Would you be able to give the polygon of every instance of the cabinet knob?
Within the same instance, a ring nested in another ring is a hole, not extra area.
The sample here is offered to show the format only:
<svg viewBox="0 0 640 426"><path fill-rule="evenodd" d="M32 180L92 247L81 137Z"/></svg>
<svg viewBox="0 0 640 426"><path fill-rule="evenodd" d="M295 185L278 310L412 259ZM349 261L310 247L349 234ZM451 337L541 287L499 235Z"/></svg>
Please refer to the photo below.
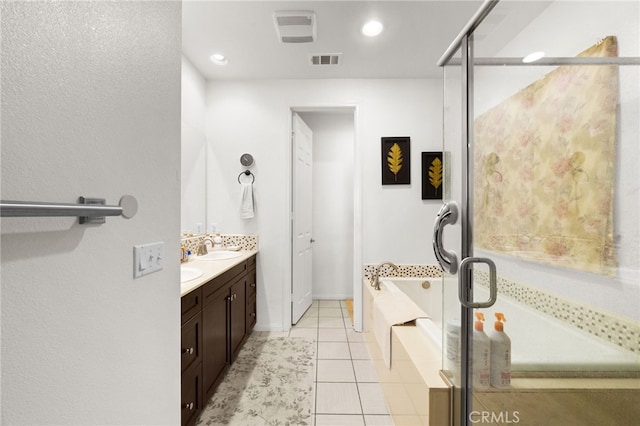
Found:
<svg viewBox="0 0 640 426"><path fill-rule="evenodd" d="M250 316L255 317L256 317L256 313L251 313Z"/></svg>
<svg viewBox="0 0 640 426"><path fill-rule="evenodd" d="M194 348L192 347L188 348L184 348L182 352L190 355L194 353Z"/></svg>
<svg viewBox="0 0 640 426"><path fill-rule="evenodd" d="M183 407L189 410L192 410L194 407L194 403L192 402L188 403L187 403L183 405Z"/></svg>
<svg viewBox="0 0 640 426"><path fill-rule="evenodd" d="M252 288L255 288L257 286L255 285L257 284L254 283L250 284L251 289Z"/></svg>

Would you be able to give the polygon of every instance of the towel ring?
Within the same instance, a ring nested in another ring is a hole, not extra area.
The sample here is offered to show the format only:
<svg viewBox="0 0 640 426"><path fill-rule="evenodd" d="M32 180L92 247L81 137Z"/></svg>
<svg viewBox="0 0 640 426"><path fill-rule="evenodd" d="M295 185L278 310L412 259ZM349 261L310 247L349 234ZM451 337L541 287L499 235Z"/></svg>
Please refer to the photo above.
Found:
<svg viewBox="0 0 640 426"><path fill-rule="evenodd" d="M255 177L251 171L247 170L244 170L246 171L240 173L238 176L238 183L242 183L240 180L240 178L243 174L249 176L251 176L252 180L251 183L253 184L255 181Z"/></svg>

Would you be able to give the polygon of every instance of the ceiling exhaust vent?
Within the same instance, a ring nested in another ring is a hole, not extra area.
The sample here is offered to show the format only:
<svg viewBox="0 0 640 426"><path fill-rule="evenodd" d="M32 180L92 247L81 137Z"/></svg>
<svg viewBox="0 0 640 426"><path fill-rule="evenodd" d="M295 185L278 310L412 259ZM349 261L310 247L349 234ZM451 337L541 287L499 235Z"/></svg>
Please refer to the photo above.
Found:
<svg viewBox="0 0 640 426"><path fill-rule="evenodd" d="M278 11L274 13L274 21L278 38L283 43L308 43L316 41L316 17L314 11Z"/></svg>
<svg viewBox="0 0 640 426"><path fill-rule="evenodd" d="M331 54L318 54L310 56L312 65L340 65L342 53L335 53Z"/></svg>

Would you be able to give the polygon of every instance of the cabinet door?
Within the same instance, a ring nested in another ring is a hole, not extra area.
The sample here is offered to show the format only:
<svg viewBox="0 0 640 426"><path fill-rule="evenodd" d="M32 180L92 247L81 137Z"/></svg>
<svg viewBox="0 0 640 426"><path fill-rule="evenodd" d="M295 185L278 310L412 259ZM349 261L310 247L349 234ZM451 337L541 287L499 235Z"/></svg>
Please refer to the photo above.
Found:
<svg viewBox="0 0 640 426"><path fill-rule="evenodd" d="M203 328L202 332L203 346L203 380L205 395L207 399L211 396L226 367L230 362L229 352L228 354L229 342L228 323L229 291L228 287L224 287L210 296L207 304L203 307L202 314Z"/></svg>
<svg viewBox="0 0 640 426"><path fill-rule="evenodd" d="M202 300L202 291L200 287L187 294L181 297L181 315L182 319L181 324L183 325L197 313L201 312Z"/></svg>
<svg viewBox="0 0 640 426"><path fill-rule="evenodd" d="M181 426L194 425L202 409L202 381L201 368L200 363L191 367L182 374L181 393Z"/></svg>
<svg viewBox="0 0 640 426"><path fill-rule="evenodd" d="M231 347L232 361L239 351L245 337L246 327L246 287L247 277L244 275L230 287L230 292L231 324Z"/></svg>

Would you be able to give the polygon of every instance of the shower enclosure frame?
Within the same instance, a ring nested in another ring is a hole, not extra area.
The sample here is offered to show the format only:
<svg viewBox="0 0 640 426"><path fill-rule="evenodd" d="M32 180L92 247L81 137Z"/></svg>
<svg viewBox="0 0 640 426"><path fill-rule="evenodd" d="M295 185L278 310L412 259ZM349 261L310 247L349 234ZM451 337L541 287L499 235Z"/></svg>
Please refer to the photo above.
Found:
<svg viewBox="0 0 640 426"><path fill-rule="evenodd" d="M474 66L549 66L572 65L640 65L640 57L608 57L604 58L586 57L549 57L538 60L533 64L523 62L521 57L475 57L473 33L498 4L501 0L485 0L478 10L461 31L436 64L443 69L443 85L445 77L444 72L446 66L460 66L462 103L461 120L461 140L463 175L461 188L462 192L459 206L461 233L461 261L474 257L473 243L473 182L469 179L473 176L474 120ZM470 417L472 409L473 387L471 373L471 364L473 321L473 307L465 306L464 300L470 304L474 302L473 293L472 270L463 268L459 273L459 297L461 301L460 310L461 327L460 334L461 366L459 393L459 426L468 426L472 423ZM435 245L436 238L434 234L434 248L439 259L438 249ZM459 50L462 58L453 58ZM444 264L443 270L448 271ZM455 409L458 404L452 404ZM454 415L454 421L458 418Z"/></svg>

